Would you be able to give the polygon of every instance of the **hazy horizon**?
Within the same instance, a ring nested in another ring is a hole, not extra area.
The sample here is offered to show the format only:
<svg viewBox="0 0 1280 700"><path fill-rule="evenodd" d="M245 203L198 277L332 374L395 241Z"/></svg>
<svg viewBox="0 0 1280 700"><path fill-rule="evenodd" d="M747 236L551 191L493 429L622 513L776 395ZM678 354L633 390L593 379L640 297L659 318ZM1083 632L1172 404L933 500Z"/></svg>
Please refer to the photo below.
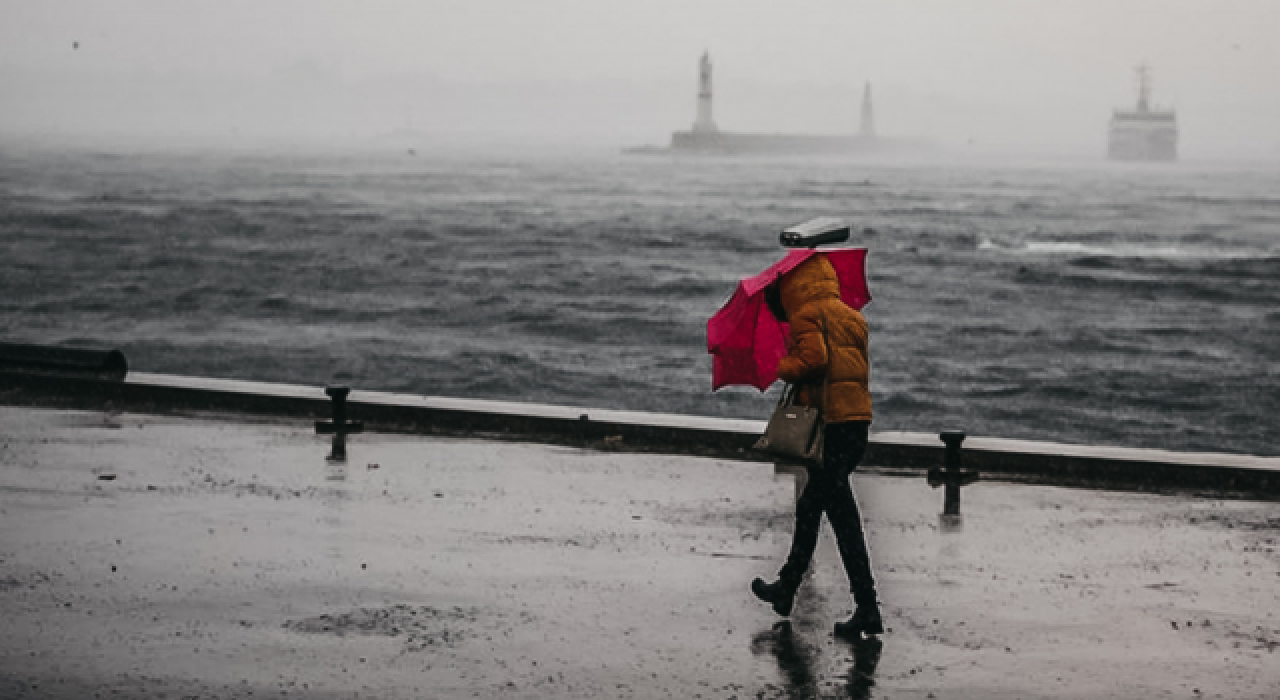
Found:
<svg viewBox="0 0 1280 700"><path fill-rule="evenodd" d="M687 129L693 120L697 59L708 50L715 65L715 119L728 131L835 133L856 131L863 84L872 84L880 134L929 141L947 154L1103 158L1110 110L1133 105L1137 64L1152 66L1155 103L1178 109L1182 159L1280 161L1280 48L1267 37L1280 22L1280 4L1087 0L1058 5L994 0L975 3L806 2L795 5L738 1L622 3L558 0L537 3L379 2L355 4L293 0L204 4L135 0L105 4L76 0L0 4L0 86L8 100L0 119L0 139L9 142L251 148L320 146L362 148L384 143L439 148L504 144L597 150L666 143L672 130Z"/></svg>

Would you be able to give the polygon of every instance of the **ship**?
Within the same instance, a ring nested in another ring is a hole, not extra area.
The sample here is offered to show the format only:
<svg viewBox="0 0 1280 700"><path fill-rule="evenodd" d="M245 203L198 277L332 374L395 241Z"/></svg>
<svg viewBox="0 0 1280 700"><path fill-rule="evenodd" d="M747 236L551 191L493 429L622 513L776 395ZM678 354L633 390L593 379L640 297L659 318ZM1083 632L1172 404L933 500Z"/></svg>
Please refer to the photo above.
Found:
<svg viewBox="0 0 1280 700"><path fill-rule="evenodd" d="M1144 65L1137 68L1138 88L1137 103L1133 109L1115 109L1111 117L1108 147L1108 156L1110 160L1148 162L1177 161L1178 129L1175 110L1155 108L1151 102L1151 78L1149 68Z"/></svg>
<svg viewBox="0 0 1280 700"><path fill-rule="evenodd" d="M897 139L886 139L876 133L871 84L866 83L863 91L859 129L854 133L834 134L744 133L720 130L713 117L712 64L709 53L704 52L699 62L696 116L691 129L673 132L667 148L652 146L627 149L627 153L642 154L683 153L721 155L841 155L903 152L907 150L919 150L920 145Z"/></svg>

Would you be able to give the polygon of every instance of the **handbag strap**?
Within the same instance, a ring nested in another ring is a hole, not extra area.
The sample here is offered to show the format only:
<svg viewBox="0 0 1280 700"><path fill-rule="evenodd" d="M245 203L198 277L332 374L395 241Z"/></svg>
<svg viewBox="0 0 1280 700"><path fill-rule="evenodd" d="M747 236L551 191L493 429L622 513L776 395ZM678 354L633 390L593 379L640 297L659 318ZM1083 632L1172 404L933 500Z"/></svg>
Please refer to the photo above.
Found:
<svg viewBox="0 0 1280 700"><path fill-rule="evenodd" d="M784 388L778 402L778 408L788 407L793 405L797 391L797 386L792 383L788 382L784 384Z"/></svg>

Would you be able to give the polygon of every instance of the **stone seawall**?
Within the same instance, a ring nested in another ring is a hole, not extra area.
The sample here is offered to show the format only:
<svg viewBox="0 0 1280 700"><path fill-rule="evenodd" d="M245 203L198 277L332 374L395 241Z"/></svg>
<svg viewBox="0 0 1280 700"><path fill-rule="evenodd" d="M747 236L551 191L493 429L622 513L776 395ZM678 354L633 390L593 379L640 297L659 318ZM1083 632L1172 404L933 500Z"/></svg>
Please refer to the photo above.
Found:
<svg viewBox="0 0 1280 700"><path fill-rule="evenodd" d="M348 401L348 416L374 432L486 437L494 439L549 443L611 451L689 455L758 462L772 459L751 449L765 422L682 415L388 393L355 389ZM988 479L1123 490L1207 492L1216 495L1280 500L1280 457L1181 452L1012 440L992 437L971 437L964 443L963 464ZM94 410L107 409L157 413L229 413L311 420L331 417L331 403L321 387L133 372L125 381L0 373L0 403ZM885 473L901 472L915 475L943 464L944 448L936 433L874 432L863 469Z"/></svg>

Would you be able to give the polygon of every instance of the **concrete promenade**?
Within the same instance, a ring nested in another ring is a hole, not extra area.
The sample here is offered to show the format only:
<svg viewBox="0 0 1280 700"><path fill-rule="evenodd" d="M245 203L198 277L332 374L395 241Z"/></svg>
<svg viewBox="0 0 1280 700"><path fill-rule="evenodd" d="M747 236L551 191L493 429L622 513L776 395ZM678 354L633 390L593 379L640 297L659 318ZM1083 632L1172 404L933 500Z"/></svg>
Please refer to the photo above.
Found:
<svg viewBox="0 0 1280 700"><path fill-rule="evenodd" d="M827 532L790 623L782 623L746 590L752 576L773 576L787 549L793 485L768 464L442 437L370 434L350 437L348 464L328 464L329 442L302 421L246 422L0 406L0 595L5 631L0 637L0 697L296 697L727 698L788 697L923 698L1275 698L1280 691L1280 508L1274 503L982 482L964 489L964 530L940 532L941 493L919 479L860 473L856 479L890 630L878 644L834 641L830 626L851 610L837 554Z"/></svg>

